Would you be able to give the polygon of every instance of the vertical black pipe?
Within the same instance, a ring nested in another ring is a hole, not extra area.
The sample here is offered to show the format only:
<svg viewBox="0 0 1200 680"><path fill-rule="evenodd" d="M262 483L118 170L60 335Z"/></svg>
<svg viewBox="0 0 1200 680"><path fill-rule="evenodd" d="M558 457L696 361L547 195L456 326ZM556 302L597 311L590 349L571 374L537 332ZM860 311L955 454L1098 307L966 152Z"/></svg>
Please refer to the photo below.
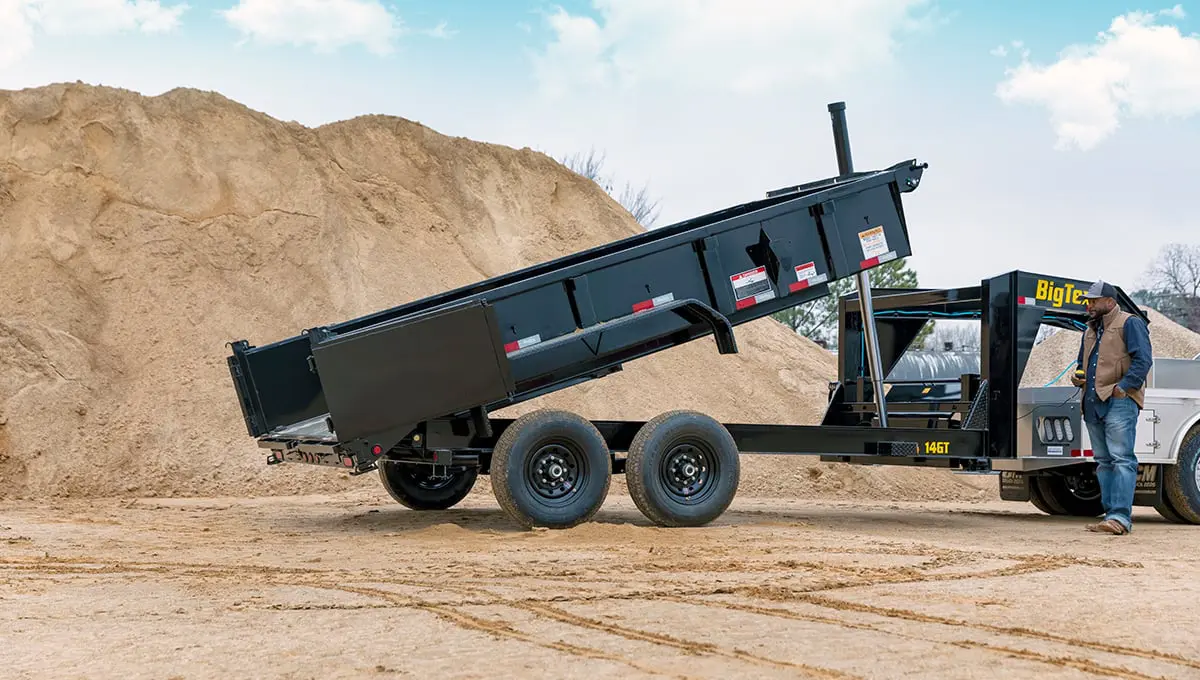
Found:
<svg viewBox="0 0 1200 680"><path fill-rule="evenodd" d="M828 105L828 110L831 116L832 121L834 141L838 167L840 175L847 175L853 172L853 165L845 112L845 102L836 102Z"/></svg>
<svg viewBox="0 0 1200 680"><path fill-rule="evenodd" d="M857 274L860 310L862 316L870 375L872 380L874 400L877 408L880 427L888 427L888 422L883 385L877 327L874 317L869 272L865 270ZM834 102L827 106L831 118L837 161L840 175L848 175L853 173L853 164L846 119L844 102Z"/></svg>

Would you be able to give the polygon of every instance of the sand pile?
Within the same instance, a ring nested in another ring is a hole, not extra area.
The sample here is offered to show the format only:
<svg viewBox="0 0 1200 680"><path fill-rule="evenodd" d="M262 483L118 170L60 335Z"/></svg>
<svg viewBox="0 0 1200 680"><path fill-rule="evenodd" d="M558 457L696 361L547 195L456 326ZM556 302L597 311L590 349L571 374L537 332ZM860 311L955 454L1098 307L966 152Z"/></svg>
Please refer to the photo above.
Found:
<svg viewBox="0 0 1200 680"><path fill-rule="evenodd" d="M1022 378L1022 387L1040 387L1056 379L1055 385L1070 386L1069 372L1062 373L1068 367L1073 368L1080 348L1081 332L1061 330L1034 347ZM1149 328L1154 355L1158 357L1191 359L1200 353L1200 335L1177 323L1153 309L1146 309L1150 321Z"/></svg>
<svg viewBox="0 0 1200 680"><path fill-rule="evenodd" d="M304 328L343 320L632 234L638 225L599 188L539 153L443 136L412 121L373 115L312 129L273 119L215 94L181 89L156 97L85 85L56 85L22 92L0 92L0 261L8 275L0 280L0 498L58 495L233 495L324 492L379 482L306 466L269 467L245 432L225 365L226 341L244 338L260 345L292 335ZM728 420L809 423L818 419L835 366L830 354L766 319L737 329L743 355L719 358L711 341L702 341L627 365L625 373L541 399L535 405L565 406L597 418L647 418L664 409L689 406ZM821 475L806 472L812 461L749 459L746 492L762 487L756 479L794 479L779 488L808 493L904 489L932 499L975 495L975 489L937 471L821 466Z"/></svg>

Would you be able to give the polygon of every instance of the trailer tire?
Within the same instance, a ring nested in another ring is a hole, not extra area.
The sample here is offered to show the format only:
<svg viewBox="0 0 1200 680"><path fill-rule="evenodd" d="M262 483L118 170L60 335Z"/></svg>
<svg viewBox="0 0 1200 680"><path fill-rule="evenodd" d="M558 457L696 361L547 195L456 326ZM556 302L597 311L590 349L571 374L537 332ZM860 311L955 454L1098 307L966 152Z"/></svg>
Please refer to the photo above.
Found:
<svg viewBox="0 0 1200 680"><path fill-rule="evenodd" d="M1102 515L1104 511L1098 483L1093 472L1088 480L1078 480L1095 483L1081 489L1076 488L1079 484L1072 485L1066 475L1053 474L1036 476L1034 480L1038 492L1047 506L1053 510L1053 514L1080 517L1096 517Z"/></svg>
<svg viewBox="0 0 1200 680"><path fill-rule="evenodd" d="M723 425L709 416L691 411L671 411L655 417L640 428L629 447L625 473L630 495L641 512L658 526L693 527L708 524L725 512L735 496L740 478L739 453L733 438Z"/></svg>
<svg viewBox="0 0 1200 680"><path fill-rule="evenodd" d="M381 480L385 489L395 501L413 510L443 510L454 506L469 494L477 479L478 469L473 467L449 468L449 479L432 481L429 472L433 471L430 465L382 461L378 465Z"/></svg>
<svg viewBox="0 0 1200 680"><path fill-rule="evenodd" d="M573 413L556 410L540 410L519 417L503 431L493 450L490 471L493 494L503 510L525 528L543 527L553 529L568 528L590 520L602 505L608 494L612 473L611 452L603 436L591 422Z"/></svg>
<svg viewBox="0 0 1200 680"><path fill-rule="evenodd" d="M1193 427L1185 437L1181 444L1175 464L1163 466L1162 470L1164 490L1167 502L1172 510L1179 515L1181 519L1190 524L1200 524L1200 427Z"/></svg>

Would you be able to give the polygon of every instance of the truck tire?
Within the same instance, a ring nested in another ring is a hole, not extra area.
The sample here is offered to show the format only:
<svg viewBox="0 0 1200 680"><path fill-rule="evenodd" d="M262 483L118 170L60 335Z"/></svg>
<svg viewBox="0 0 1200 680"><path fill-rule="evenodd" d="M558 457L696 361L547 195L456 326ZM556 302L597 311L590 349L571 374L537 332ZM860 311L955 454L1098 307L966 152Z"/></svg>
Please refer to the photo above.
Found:
<svg viewBox="0 0 1200 680"><path fill-rule="evenodd" d="M1081 517L1096 517L1103 514L1103 505L1098 482L1093 471L1071 475L1052 474L1035 476L1034 482L1042 499L1054 514Z"/></svg>
<svg viewBox="0 0 1200 680"><path fill-rule="evenodd" d="M629 448L625 472L630 495L641 512L658 526L691 527L707 524L723 514L734 498L740 480L740 460L735 441L724 426L711 417L691 411L672 411L658 416L646 423L636 434Z"/></svg>
<svg viewBox="0 0 1200 680"><path fill-rule="evenodd" d="M590 520L600 508L608 494L612 475L611 452L602 435L591 422L575 414L557 410L540 410L519 417L503 431L493 451L490 469L491 484L495 498L503 510L525 528L543 527L554 529L568 528Z"/></svg>
<svg viewBox="0 0 1200 680"><path fill-rule="evenodd" d="M431 465L381 461L377 467L384 487L393 499L412 510L443 510L454 506L469 494L477 479L478 469L473 467L448 468L446 477L433 476L434 469Z"/></svg>
<svg viewBox="0 0 1200 680"><path fill-rule="evenodd" d="M1181 444L1176 463L1162 468L1164 490L1167 502L1172 510L1184 521L1191 524L1200 524L1200 426L1191 428Z"/></svg>
<svg viewBox="0 0 1200 680"><path fill-rule="evenodd" d="M1063 514L1047 503L1042 495L1039 486L1035 479L1030 481L1029 490L1030 502L1035 508L1048 515L1056 515Z"/></svg>
<svg viewBox="0 0 1200 680"><path fill-rule="evenodd" d="M1180 515L1170 504L1169 500L1165 498L1154 505L1155 510L1166 520L1171 523L1182 524L1191 524L1187 520Z"/></svg>

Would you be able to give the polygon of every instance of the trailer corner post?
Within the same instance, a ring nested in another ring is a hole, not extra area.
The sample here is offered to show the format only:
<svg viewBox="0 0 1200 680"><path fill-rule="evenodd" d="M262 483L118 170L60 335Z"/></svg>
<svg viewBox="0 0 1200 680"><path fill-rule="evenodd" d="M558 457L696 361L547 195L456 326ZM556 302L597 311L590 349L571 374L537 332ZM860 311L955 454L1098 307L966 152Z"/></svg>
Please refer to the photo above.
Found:
<svg viewBox="0 0 1200 680"><path fill-rule="evenodd" d="M879 417L879 427L888 428L888 422L883 384L877 329L873 309L869 270L864 270L857 273L858 292L867 353L873 388L873 394ZM833 102L827 107L831 117L839 174L845 177L853 172L853 164L847 127L844 102Z"/></svg>

